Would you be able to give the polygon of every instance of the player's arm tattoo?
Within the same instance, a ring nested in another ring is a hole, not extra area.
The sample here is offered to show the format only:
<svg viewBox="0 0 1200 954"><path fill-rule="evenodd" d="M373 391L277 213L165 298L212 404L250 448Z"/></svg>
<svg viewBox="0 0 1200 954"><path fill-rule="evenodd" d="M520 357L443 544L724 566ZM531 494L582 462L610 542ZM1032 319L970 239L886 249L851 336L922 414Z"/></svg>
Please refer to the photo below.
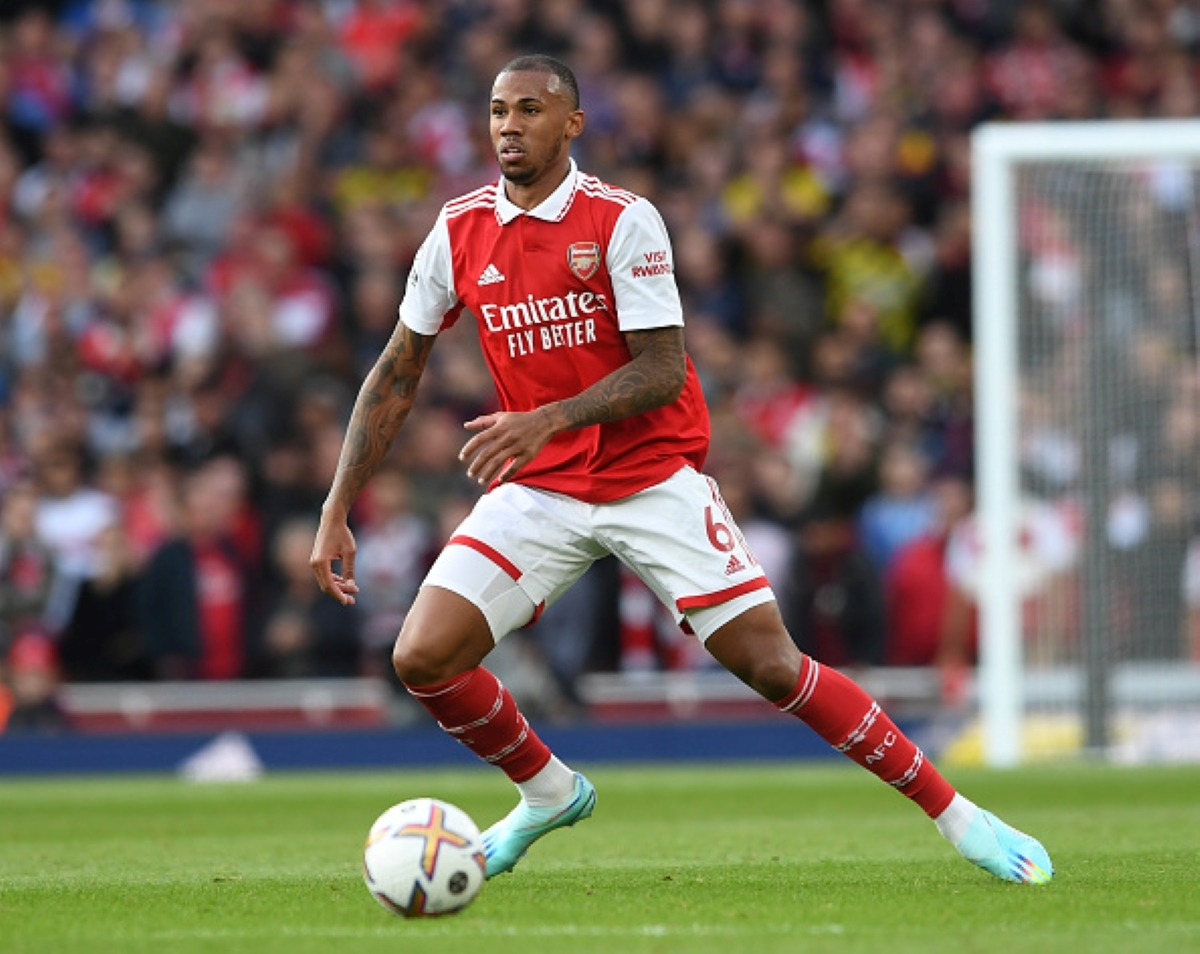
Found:
<svg viewBox="0 0 1200 954"><path fill-rule="evenodd" d="M399 321L393 334L376 363L364 380L352 411L336 472L326 504L347 510L386 455L412 408L425 364L436 337L416 333Z"/></svg>
<svg viewBox="0 0 1200 954"><path fill-rule="evenodd" d="M682 327L665 327L626 333L625 338L631 354L631 360L573 398L562 401L558 406L565 418L569 429L618 420L667 405L679 397L686 381L687 368Z"/></svg>

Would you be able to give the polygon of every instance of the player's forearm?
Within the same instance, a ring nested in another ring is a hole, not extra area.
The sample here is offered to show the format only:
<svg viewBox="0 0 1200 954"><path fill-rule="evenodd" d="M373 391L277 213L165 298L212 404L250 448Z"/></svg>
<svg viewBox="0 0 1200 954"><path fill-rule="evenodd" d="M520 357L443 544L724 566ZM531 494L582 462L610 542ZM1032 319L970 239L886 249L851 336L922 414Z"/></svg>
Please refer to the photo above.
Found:
<svg viewBox="0 0 1200 954"><path fill-rule="evenodd" d="M418 335L400 324L381 356L364 381L354 405L332 486L323 509L334 509L346 513L386 455L399 433L415 401L418 384L434 337Z"/></svg>
<svg viewBox="0 0 1200 954"><path fill-rule="evenodd" d="M550 417L557 432L619 420L668 405L679 397L686 382L686 360L683 347L683 333L681 328L669 328L628 335L634 355L630 361L574 397L548 405L543 409Z"/></svg>
<svg viewBox="0 0 1200 954"><path fill-rule="evenodd" d="M347 513L352 504L384 458L406 419L413 402L388 393L389 383L372 373L365 382L356 402L346 434L334 479L325 503L325 509L334 508Z"/></svg>

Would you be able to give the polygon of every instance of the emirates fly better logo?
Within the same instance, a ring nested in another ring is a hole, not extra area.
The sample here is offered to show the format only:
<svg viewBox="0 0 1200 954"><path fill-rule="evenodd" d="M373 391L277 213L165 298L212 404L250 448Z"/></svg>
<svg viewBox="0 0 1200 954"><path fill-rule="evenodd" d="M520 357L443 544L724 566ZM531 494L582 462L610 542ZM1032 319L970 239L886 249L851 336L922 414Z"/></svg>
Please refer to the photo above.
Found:
<svg viewBox="0 0 1200 954"><path fill-rule="evenodd" d="M568 248L568 263L570 268L581 280L586 281L592 277L598 270L600 266L600 248L597 242L578 242L571 244Z"/></svg>

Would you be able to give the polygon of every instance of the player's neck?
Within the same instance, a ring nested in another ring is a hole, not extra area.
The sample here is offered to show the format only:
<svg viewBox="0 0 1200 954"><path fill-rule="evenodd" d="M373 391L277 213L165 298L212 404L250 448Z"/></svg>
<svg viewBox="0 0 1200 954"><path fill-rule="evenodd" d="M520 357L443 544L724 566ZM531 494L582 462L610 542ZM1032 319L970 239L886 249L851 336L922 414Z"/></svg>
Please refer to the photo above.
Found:
<svg viewBox="0 0 1200 954"><path fill-rule="evenodd" d="M568 161L549 168L533 182L525 184L517 184L505 178L503 182L506 198L516 206L526 211L532 210L543 202L563 183L570 171L570 163Z"/></svg>

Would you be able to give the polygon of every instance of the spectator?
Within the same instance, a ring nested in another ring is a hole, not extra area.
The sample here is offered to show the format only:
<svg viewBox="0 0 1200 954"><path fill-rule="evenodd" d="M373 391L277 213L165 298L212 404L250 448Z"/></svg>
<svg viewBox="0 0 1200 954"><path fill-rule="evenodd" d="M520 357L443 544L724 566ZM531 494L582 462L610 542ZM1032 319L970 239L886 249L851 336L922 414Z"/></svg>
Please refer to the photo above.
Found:
<svg viewBox="0 0 1200 954"><path fill-rule="evenodd" d="M53 642L44 634L26 633L13 643L6 657L7 686L0 682L0 731L21 732L57 733L71 729L70 722L59 700L61 685Z"/></svg>
<svg viewBox="0 0 1200 954"><path fill-rule="evenodd" d="M881 574L886 574L896 553L913 540L931 531L936 519L936 501L929 488L929 463L914 445L902 442L886 445L880 456L878 490L865 501L858 518L859 536L863 547Z"/></svg>
<svg viewBox="0 0 1200 954"><path fill-rule="evenodd" d="M829 392L826 399L822 436L824 454L812 499L824 509L833 511L851 520L877 488L877 444L880 427L880 416L875 408L850 389L840 388Z"/></svg>
<svg viewBox="0 0 1200 954"><path fill-rule="evenodd" d="M925 421L927 433L926 446L934 450L929 461L935 471L971 474L974 449L973 402L973 368L965 343L948 322L938 321L925 325L918 334L914 355L932 398Z"/></svg>
<svg viewBox="0 0 1200 954"><path fill-rule="evenodd" d="M932 268L925 285L922 304L923 321L944 320L952 326L960 339L969 344L972 336L971 315L972 303L970 209L963 199L944 202L939 209L934 227Z"/></svg>
<svg viewBox="0 0 1200 954"><path fill-rule="evenodd" d="M684 232L675 243L675 266L679 281L680 294L688 313L711 315L731 334L742 339L747 331L744 322L744 294L727 264L729 257L718 239L710 231L696 227Z"/></svg>
<svg viewBox="0 0 1200 954"><path fill-rule="evenodd" d="M994 95L1011 118L1028 121L1053 118L1057 113L1071 75L1081 57L1080 51L1064 37L1050 5L1042 0L1026 0L1019 7L1015 17L1013 40L990 57L987 70L989 84Z"/></svg>
<svg viewBox="0 0 1200 954"><path fill-rule="evenodd" d="M598 650L620 626L621 597L618 567L614 559L604 559L592 565L578 581L539 617L528 633L554 682L552 716L577 715L584 710L585 702L579 691L579 680L593 663ZM616 668L621 661L614 661L609 668Z"/></svg>
<svg viewBox="0 0 1200 954"><path fill-rule="evenodd" d="M961 667L974 662L976 646L975 608L968 598L952 584L947 574L946 551L951 532L972 510L970 485L960 477L944 475L935 478L933 492L936 503L935 519L928 532L900 547L886 569L884 582L887 623L887 635L884 660L887 665L912 666L949 665L953 656ZM948 669L948 682L958 677Z"/></svg>
<svg viewBox="0 0 1200 954"><path fill-rule="evenodd" d="M789 371L787 353L770 339L757 339L747 344L742 353L742 379L733 396L733 407L741 423L749 429L768 447L777 448L781 446L792 429L798 416L808 410L816 396L811 388L796 380Z"/></svg>
<svg viewBox="0 0 1200 954"><path fill-rule="evenodd" d="M99 562L97 573L82 584L72 615L58 640L58 652L64 679L80 682L133 681L148 679L151 674L137 614L137 592L138 580L134 555L121 525L116 523L102 531L97 542Z"/></svg>
<svg viewBox="0 0 1200 954"><path fill-rule="evenodd" d="M841 321L846 307L853 298L864 298L877 312L881 339L891 350L902 351L910 347L915 335L916 312L921 291L921 275L903 253L899 241L911 211L904 199L890 186L876 182L865 182L855 186L846 199L844 212L815 243L812 250L816 266L825 273L827 285L826 305L829 316L835 323Z"/></svg>
<svg viewBox="0 0 1200 954"><path fill-rule="evenodd" d="M158 678L216 680L237 678L245 674L247 651L245 631L249 596L244 569L230 540L232 514L221 496L221 489L211 470L203 467L183 478L178 534L161 546L151 557L144 574L138 609L138 620L154 672Z"/></svg>
<svg viewBox="0 0 1200 954"><path fill-rule="evenodd" d="M246 199L242 177L226 146L219 139L210 139L202 144L191 154L187 172L168 198L163 214L164 235L186 250L188 268L193 279L203 275L208 265L224 248L231 234L233 224Z"/></svg>
<svg viewBox="0 0 1200 954"><path fill-rule="evenodd" d="M753 338L775 341L787 357L794 373L801 376L809 376L808 359L815 339L821 327L823 307L822 290L815 278L799 267L799 243L796 232L791 226L771 215L763 215L754 219L744 231L742 242L747 258L743 278L748 288L748 324Z"/></svg>
<svg viewBox="0 0 1200 954"><path fill-rule="evenodd" d="M261 645L255 649L251 672L255 675L277 678L308 678L358 675L360 670L359 612L357 606L345 607L320 598L320 593L310 585L311 575L309 560L317 525L309 516L291 520L278 529L271 549L273 577L265 607Z"/></svg>
<svg viewBox="0 0 1200 954"><path fill-rule="evenodd" d="M57 125L69 115L71 107L71 80L69 68L55 49L55 26L48 11L34 7L22 12L14 23L10 34L12 46L9 68L9 113L14 126L27 136L32 152L35 148L36 136Z"/></svg>
<svg viewBox="0 0 1200 954"><path fill-rule="evenodd" d="M0 508L0 659L4 656L18 639L25 633L44 633L46 628L45 616L56 574L54 555L35 533L37 498L34 488L27 484L19 484L9 489Z"/></svg>
<svg viewBox="0 0 1200 954"><path fill-rule="evenodd" d="M38 460L37 471L40 491L35 514L36 534L54 556L57 583L46 610L46 622L52 631L60 630L73 611L78 589L83 582L94 577L98 569L98 539L102 531L114 524L118 517L115 501L108 495L90 486L85 482L81 452L69 445L51 445Z"/></svg>
<svg viewBox="0 0 1200 954"><path fill-rule="evenodd" d="M822 503L817 503L805 513L799 528L792 576L787 582L785 603L790 609L789 629L803 651L823 659L835 667L877 665L883 663L885 643L885 623L882 587L878 573L856 541L853 522L849 515Z"/></svg>
<svg viewBox="0 0 1200 954"><path fill-rule="evenodd" d="M340 27L340 46L355 67L360 81L368 91L388 89L398 80L405 42L419 29L422 14L418 4L406 2L391 3L384 0L357 0Z"/></svg>
<svg viewBox="0 0 1200 954"><path fill-rule="evenodd" d="M358 552L355 571L363 589L357 604L361 618L365 666L370 673L388 675L391 671L391 649L418 588L436 553L432 529L427 520L413 512L410 482L404 471L394 468L380 468L366 490L365 512L357 530ZM311 569L305 565L306 573L311 577ZM307 586L307 576L300 579Z"/></svg>
<svg viewBox="0 0 1200 954"><path fill-rule="evenodd" d="M117 501L121 515L123 545L133 570L140 571L152 554L164 543L174 530L173 522L177 517L175 502L179 474L161 455L152 452L131 456L113 456L103 463L100 487ZM110 541L105 541L106 557L111 557ZM111 563L106 567L111 573Z"/></svg>

